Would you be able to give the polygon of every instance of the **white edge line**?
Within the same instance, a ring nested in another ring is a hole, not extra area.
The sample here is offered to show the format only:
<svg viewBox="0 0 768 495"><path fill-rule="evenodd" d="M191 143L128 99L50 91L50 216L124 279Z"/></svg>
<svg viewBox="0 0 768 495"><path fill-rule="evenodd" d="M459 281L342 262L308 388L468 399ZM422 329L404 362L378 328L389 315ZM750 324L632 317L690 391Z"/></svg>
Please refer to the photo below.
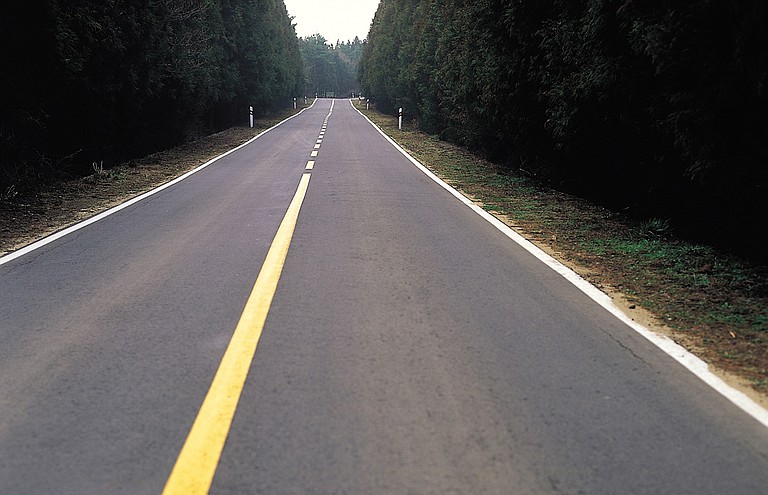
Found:
<svg viewBox="0 0 768 495"><path fill-rule="evenodd" d="M353 108L359 113L392 145L414 165L434 181L515 242L578 288L594 301L681 364L700 379L764 426L768 428L768 411L742 392L732 387L710 371L707 364L668 337L652 331L633 320L614 304L609 296L539 248L495 217L477 205L438 177L408 153L354 106L350 99Z"/></svg>
<svg viewBox="0 0 768 495"><path fill-rule="evenodd" d="M298 116L306 110L313 107L317 99L310 106L303 109L299 112L289 117L238 146L214 158L192 170L154 189L133 198L92 217L52 234L0 258L0 265L10 262L42 247L83 228L99 221L117 212L143 200L163 190L172 186L207 167L222 158L248 145L270 131L290 120Z"/></svg>

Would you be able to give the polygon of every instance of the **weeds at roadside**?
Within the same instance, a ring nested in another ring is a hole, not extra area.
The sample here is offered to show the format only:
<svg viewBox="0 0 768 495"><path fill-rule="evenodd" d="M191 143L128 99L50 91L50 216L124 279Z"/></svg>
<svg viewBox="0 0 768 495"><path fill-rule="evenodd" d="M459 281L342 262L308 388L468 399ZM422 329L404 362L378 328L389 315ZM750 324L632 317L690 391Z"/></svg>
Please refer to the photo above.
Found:
<svg viewBox="0 0 768 495"><path fill-rule="evenodd" d="M571 196L540 186L525 175L503 170L456 147L415 130L398 131L396 119L357 107L423 164L451 185L477 201L488 211L498 214L531 241L548 250L596 285L616 289L631 303L643 307L656 315L658 325L669 327L674 333L674 338L711 364L748 380L756 390L768 396L768 268L754 265L718 252L713 248L676 239L668 219L654 219L638 222Z"/></svg>

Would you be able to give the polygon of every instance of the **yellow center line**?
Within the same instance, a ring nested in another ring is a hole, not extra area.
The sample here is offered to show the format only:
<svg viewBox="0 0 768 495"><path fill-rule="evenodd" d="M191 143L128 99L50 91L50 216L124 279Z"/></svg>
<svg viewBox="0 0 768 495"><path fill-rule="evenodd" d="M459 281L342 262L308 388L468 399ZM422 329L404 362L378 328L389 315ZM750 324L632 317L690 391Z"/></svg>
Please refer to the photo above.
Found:
<svg viewBox="0 0 768 495"><path fill-rule="evenodd" d="M204 495L209 491L256 348L281 274L303 201L308 187L311 173L304 173L295 195L276 234L243 312L211 385L166 484L163 495Z"/></svg>

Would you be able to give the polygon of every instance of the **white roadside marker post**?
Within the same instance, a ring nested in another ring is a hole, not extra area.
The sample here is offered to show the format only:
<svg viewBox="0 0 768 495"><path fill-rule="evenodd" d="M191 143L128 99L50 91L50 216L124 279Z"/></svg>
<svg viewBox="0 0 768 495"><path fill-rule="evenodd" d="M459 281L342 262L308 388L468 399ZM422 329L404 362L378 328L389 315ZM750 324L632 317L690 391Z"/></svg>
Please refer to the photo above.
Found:
<svg viewBox="0 0 768 495"><path fill-rule="evenodd" d="M402 130L403 114L403 107L399 108L399 113L398 124L399 130Z"/></svg>
<svg viewBox="0 0 768 495"><path fill-rule="evenodd" d="M249 107L250 119L250 127L252 128L254 127L253 112L253 106L251 106Z"/></svg>

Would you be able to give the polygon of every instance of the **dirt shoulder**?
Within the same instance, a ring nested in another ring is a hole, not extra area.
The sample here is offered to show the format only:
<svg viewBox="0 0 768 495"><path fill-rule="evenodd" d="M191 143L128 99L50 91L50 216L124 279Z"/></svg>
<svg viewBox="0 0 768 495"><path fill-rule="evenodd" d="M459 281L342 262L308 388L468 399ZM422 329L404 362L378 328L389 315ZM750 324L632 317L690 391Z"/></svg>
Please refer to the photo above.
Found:
<svg viewBox="0 0 768 495"><path fill-rule="evenodd" d="M660 219L638 222L574 196L562 193L540 184L520 172L504 170L461 149L411 128L397 129L397 119L364 109L360 104L360 109L405 149L433 172L549 254L609 295L630 318L657 333L666 335L708 363L714 373L768 408L768 270L716 251L711 247L695 244L676 238L668 222Z"/></svg>
<svg viewBox="0 0 768 495"><path fill-rule="evenodd" d="M14 189L0 192L0 256L8 253L90 217L172 180L225 152L240 145L294 113L292 110L268 118L256 120L253 127L234 127L175 148L116 165L83 178L64 180L38 187L35 191L24 195L16 194Z"/></svg>
<svg viewBox="0 0 768 495"><path fill-rule="evenodd" d="M366 114L427 167L551 255L608 294L628 316L650 329L667 335L709 363L714 372L768 408L768 270L721 254L706 246L694 245L674 238L663 221L638 223L575 197L540 186L524 176L503 171L461 149L414 130L398 131L396 119L372 112ZM0 191L0 255L6 254L169 181L248 140L288 116L291 112L255 122L255 128L235 127L182 146L113 167L84 178L51 184L25 196Z"/></svg>

